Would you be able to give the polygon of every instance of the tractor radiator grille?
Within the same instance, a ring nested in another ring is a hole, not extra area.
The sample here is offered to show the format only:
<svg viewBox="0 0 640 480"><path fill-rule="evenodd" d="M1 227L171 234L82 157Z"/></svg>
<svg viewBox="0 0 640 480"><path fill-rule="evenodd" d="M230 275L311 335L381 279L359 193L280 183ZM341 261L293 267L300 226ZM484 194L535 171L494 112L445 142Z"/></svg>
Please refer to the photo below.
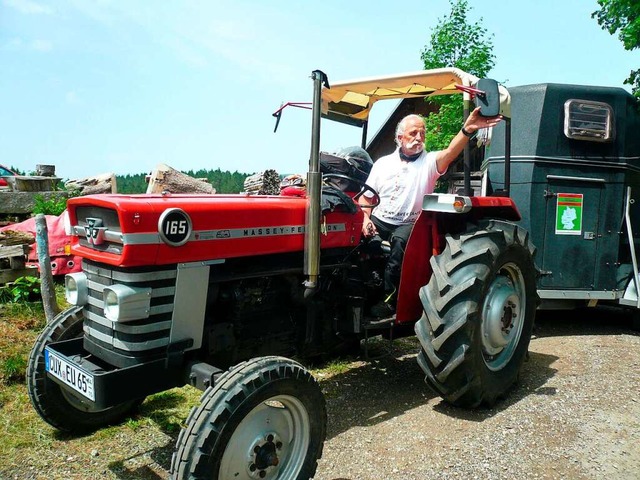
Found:
<svg viewBox="0 0 640 480"><path fill-rule="evenodd" d="M167 268L152 268L120 269L84 259L83 270L87 276L89 291L88 303L84 308L84 347L89 352L117 367L125 367L135 365L165 356L170 337L177 271L175 267ZM116 284L137 287L151 288L151 299L149 317L144 319L124 322L114 322L104 317L104 309L103 288Z"/></svg>
<svg viewBox="0 0 640 480"><path fill-rule="evenodd" d="M76 213L78 225L74 227L74 232L78 237L79 245L89 248L119 255L122 254L123 244L121 236L121 229L117 211L113 209L89 205L91 206L80 206L76 208ZM96 235L97 239L91 239L92 235Z"/></svg>

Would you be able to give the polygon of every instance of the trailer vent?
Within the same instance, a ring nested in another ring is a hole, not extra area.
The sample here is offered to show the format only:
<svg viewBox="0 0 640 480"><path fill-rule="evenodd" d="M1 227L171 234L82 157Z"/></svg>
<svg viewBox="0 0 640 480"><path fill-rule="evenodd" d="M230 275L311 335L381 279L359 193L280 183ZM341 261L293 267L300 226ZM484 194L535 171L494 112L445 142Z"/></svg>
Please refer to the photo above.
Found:
<svg viewBox="0 0 640 480"><path fill-rule="evenodd" d="M565 102L564 107L565 114L564 123L564 132L567 138L573 139L600 142L609 142L613 140L614 136L613 110L607 103L574 99L570 99Z"/></svg>

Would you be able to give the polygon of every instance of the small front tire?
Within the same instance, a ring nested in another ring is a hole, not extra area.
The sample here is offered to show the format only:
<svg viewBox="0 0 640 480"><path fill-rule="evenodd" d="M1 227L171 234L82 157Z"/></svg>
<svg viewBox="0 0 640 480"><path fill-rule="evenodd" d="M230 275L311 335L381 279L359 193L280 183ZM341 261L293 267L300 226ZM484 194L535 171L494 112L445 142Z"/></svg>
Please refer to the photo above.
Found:
<svg viewBox="0 0 640 480"><path fill-rule="evenodd" d="M202 395L201 404L192 410L187 420L187 427L181 431L172 460L171 478L175 480L195 480L199 479L222 480L232 479L243 480L263 479L300 480L313 478L326 436L326 410L324 398L317 382L306 369L296 362L282 357L259 357L233 367Z"/></svg>
<svg viewBox="0 0 640 480"><path fill-rule="evenodd" d="M42 419L58 430L73 433L83 433L90 432L119 421L138 407L144 399L137 399L104 409L96 409L90 402L86 402L69 392L49 378L45 370L44 349L49 343L77 338L83 335L83 318L82 307L73 306L57 315L44 329L39 336L31 351L28 362L26 380L29 397L33 406Z"/></svg>

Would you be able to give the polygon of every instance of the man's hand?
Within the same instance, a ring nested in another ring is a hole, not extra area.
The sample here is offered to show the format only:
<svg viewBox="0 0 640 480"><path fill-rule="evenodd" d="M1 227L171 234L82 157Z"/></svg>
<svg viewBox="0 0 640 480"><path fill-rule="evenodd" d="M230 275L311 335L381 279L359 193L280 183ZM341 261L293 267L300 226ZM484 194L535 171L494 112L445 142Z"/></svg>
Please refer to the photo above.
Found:
<svg viewBox="0 0 640 480"><path fill-rule="evenodd" d="M364 216L362 228L362 233L365 238L369 238L372 237L378 233L376 228L372 221L370 216L373 209L371 202L373 201L364 194L359 197L358 202L363 210Z"/></svg>
<svg viewBox="0 0 640 480"><path fill-rule="evenodd" d="M484 117L480 115L480 107L476 107L470 114L464 124L463 128L467 135L462 133L462 130L455 136L447 148L437 152L436 160L438 172L444 174L450 165L460 154L468 143L470 138L474 134L481 128L492 127L496 125L502 120L502 116L488 117Z"/></svg>
<svg viewBox="0 0 640 480"><path fill-rule="evenodd" d="M502 115L498 115L493 117L484 117L480 115L480 107L476 107L470 114L465 122L463 127L466 132L470 133L474 133L478 130L482 128L487 128L496 126L502 119Z"/></svg>
<svg viewBox="0 0 640 480"><path fill-rule="evenodd" d="M368 238L372 237L377 234L377 230L375 226L371 220L370 217L365 215L364 222L363 220L362 232L365 238Z"/></svg>

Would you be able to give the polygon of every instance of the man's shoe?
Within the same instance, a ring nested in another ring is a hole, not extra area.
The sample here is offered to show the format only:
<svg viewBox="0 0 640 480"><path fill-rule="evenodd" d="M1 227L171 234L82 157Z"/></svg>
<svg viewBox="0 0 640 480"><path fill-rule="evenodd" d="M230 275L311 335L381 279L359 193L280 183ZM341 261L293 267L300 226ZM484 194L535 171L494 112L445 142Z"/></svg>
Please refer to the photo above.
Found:
<svg viewBox="0 0 640 480"><path fill-rule="evenodd" d="M387 302L381 301L371 307L371 313L374 317L381 318L385 318L392 317L395 313L395 307Z"/></svg>

